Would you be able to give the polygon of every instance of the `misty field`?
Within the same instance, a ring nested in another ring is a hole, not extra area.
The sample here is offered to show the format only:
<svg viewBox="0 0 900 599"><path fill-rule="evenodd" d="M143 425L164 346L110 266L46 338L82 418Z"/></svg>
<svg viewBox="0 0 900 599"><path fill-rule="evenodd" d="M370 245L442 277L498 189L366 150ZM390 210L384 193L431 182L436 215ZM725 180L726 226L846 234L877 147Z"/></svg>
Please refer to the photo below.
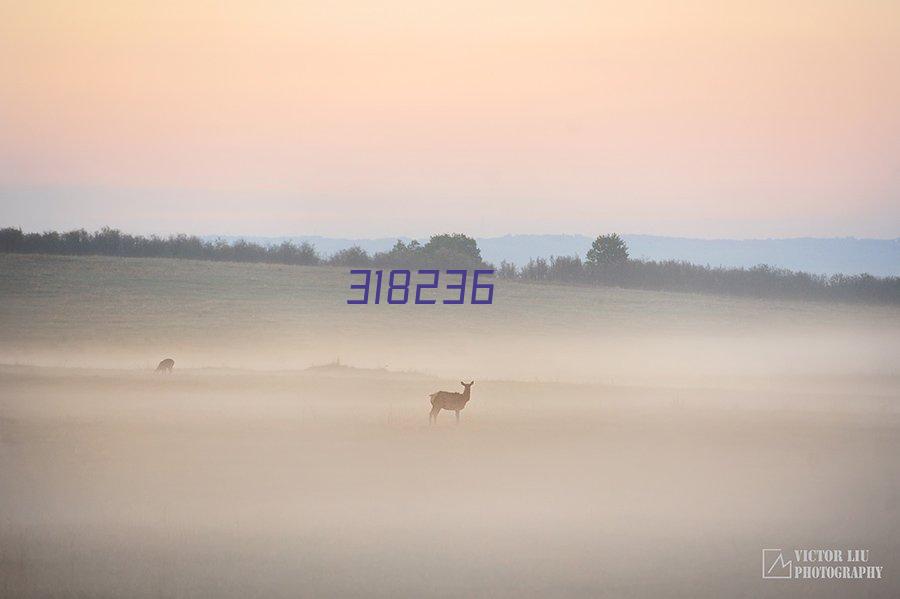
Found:
<svg viewBox="0 0 900 599"><path fill-rule="evenodd" d="M635 290L586 288L497 281L493 305L347 306L352 280L347 269L157 259L0 255L0 362L50 366L153 368L161 357L171 355L181 368L242 367L261 369L298 369L339 358L358 366L423 371L449 377L646 383L655 377L666 382L693 377L744 376L847 374L895 375L900 333L900 311L895 307L746 299Z"/></svg>
<svg viewBox="0 0 900 599"><path fill-rule="evenodd" d="M900 310L891 307L749 300L695 295L498 282L493 306L347 306L349 278L343 269L162 260L3 255L0 266L0 596L49 597L896 597L900 590ZM761 548L865 548L886 573L881 581L762 581ZM428 393L476 380L458 427L448 411L428 426ZM171 376L152 372L163 356L177 361Z"/></svg>

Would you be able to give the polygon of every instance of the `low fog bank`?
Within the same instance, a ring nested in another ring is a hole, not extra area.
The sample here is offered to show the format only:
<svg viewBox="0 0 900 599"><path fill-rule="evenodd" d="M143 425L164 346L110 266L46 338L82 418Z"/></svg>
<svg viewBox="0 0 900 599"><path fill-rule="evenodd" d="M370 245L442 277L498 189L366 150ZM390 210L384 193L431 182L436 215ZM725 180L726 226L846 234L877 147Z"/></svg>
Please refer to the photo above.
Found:
<svg viewBox="0 0 900 599"><path fill-rule="evenodd" d="M138 370L1 367L0 373L0 595L22 597L116 596L285 597L505 596L530 597L784 597L797 595L894 597L898 592L900 497L898 383L890 378L876 382L836 377L827 391L786 379L760 381L753 389L722 387L645 387L477 380L458 426L446 411L432 427L427 422L429 392L459 389L458 382L389 371L263 372L181 368L166 376ZM884 581L774 584L760 579L760 548L818 546L866 547L888 574Z"/></svg>
<svg viewBox="0 0 900 599"><path fill-rule="evenodd" d="M730 338L702 337L602 337L595 339L543 337L499 333L481 338L457 338L452 335L432 341L357 335L348 337L323 333L315 347L294 344L278 345L272 337L262 339L249 336L229 342L179 341L163 344L121 345L117 343L17 348L0 349L0 363L60 367L153 370L162 358L175 358L177 368L235 368L261 371L300 370L316 365L339 361L373 369L384 368L446 377L491 378L528 381L595 382L613 384L700 384L704 380L778 377L855 376L896 376L897 372L898 338L819 335L805 338L785 336Z"/></svg>

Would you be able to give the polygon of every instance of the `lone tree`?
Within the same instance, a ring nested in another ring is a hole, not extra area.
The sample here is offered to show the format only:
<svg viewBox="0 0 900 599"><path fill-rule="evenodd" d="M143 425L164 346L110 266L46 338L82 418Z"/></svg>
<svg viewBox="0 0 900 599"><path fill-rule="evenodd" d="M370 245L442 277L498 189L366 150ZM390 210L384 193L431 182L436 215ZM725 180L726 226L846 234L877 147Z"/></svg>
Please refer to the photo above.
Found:
<svg viewBox="0 0 900 599"><path fill-rule="evenodd" d="M629 256L627 246L622 238L617 234L602 235L597 237L588 251L586 257L586 264L592 267L604 266L620 264L626 262Z"/></svg>
<svg viewBox="0 0 900 599"><path fill-rule="evenodd" d="M390 251L376 253L373 259L373 263L378 265L403 266L410 268L418 268L425 266L432 268L452 268L471 269L480 268L485 264L483 260L475 239L462 234L442 234L433 236L424 245L413 239L407 244L399 239Z"/></svg>
<svg viewBox="0 0 900 599"><path fill-rule="evenodd" d="M448 268L480 268L483 264L483 260L475 239L462 234L442 234L433 236L421 248L428 264L439 267Z"/></svg>

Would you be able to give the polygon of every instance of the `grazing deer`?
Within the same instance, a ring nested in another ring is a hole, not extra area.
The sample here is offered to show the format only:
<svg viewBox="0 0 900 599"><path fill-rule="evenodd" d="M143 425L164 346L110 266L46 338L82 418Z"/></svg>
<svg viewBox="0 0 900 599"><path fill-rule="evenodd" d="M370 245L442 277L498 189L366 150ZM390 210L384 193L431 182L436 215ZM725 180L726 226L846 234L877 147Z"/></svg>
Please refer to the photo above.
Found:
<svg viewBox="0 0 900 599"><path fill-rule="evenodd" d="M456 415L456 422L459 423L459 412L464 409L470 398L471 387L474 385L474 381L468 383L460 382L464 388L464 393L440 391L430 395L432 407L429 417L429 423L436 422L438 414L442 409L447 410L454 411Z"/></svg>
<svg viewBox="0 0 900 599"><path fill-rule="evenodd" d="M160 372L171 373L175 363L173 359L168 358L161 361L157 367L155 372Z"/></svg>

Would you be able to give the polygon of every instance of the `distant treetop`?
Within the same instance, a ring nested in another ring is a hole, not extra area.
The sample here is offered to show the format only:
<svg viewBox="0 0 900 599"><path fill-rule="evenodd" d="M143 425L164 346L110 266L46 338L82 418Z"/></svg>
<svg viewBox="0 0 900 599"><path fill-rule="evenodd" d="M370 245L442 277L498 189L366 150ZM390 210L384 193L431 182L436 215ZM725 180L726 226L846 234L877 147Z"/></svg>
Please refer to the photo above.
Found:
<svg viewBox="0 0 900 599"><path fill-rule="evenodd" d="M591 267L607 266L619 264L626 262L629 256L627 245L621 237L615 233L605 235L601 235L597 237L588 251L586 257L586 264Z"/></svg>

